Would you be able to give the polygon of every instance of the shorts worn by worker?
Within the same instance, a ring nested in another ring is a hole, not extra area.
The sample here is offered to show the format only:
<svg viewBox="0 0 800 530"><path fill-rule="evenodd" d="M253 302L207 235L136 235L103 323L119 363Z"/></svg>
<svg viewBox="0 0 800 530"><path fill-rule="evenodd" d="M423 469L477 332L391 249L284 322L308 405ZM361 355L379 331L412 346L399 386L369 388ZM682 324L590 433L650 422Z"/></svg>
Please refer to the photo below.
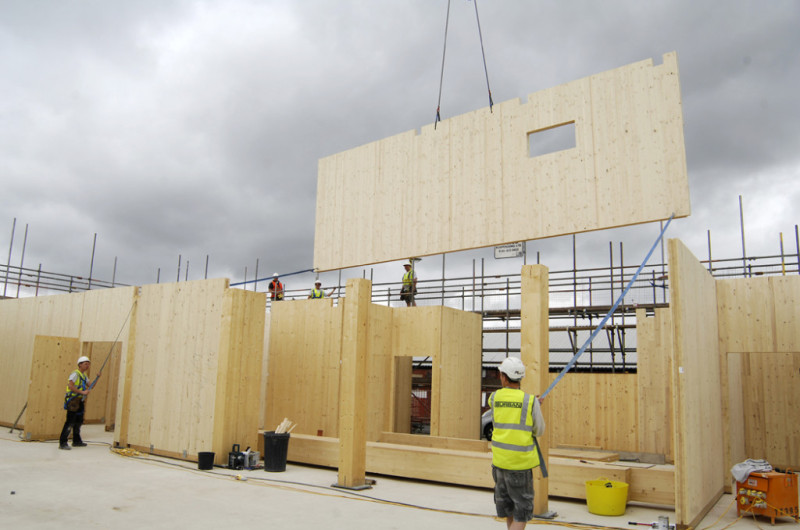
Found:
<svg viewBox="0 0 800 530"><path fill-rule="evenodd" d="M532 470L507 470L492 466L492 473L495 483L494 499L498 517L505 518L512 516L515 522L527 522L533 518L533 501L534 495L532 475Z"/></svg>
<svg viewBox="0 0 800 530"><path fill-rule="evenodd" d="M414 297L415 291L413 291L411 286L405 285L401 287L401 292L400 297L401 301L412 302L414 301Z"/></svg>

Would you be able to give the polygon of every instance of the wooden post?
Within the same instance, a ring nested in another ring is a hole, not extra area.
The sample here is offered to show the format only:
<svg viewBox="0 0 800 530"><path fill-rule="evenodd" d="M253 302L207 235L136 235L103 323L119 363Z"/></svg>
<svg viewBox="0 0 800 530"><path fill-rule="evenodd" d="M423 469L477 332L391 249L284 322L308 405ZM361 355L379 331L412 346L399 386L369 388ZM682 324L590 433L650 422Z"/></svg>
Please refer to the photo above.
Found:
<svg viewBox="0 0 800 530"><path fill-rule="evenodd" d="M549 272L547 267L540 265L526 265L522 267L521 280L521 359L526 368L526 376L522 379L521 388L526 393L539 395L548 387L549 379ZM534 471L534 514L543 515L548 509L548 480ZM545 435L537 439L546 464L549 453L549 436L552 431L550 408L547 400L541 406L546 425Z"/></svg>
<svg viewBox="0 0 800 530"><path fill-rule="evenodd" d="M364 279L349 279L347 283L342 329L341 363L340 376L339 432L338 483L334 486L351 489L363 489L368 488L365 481L366 462L367 372L367 345L368 311L371 298L371 282Z"/></svg>

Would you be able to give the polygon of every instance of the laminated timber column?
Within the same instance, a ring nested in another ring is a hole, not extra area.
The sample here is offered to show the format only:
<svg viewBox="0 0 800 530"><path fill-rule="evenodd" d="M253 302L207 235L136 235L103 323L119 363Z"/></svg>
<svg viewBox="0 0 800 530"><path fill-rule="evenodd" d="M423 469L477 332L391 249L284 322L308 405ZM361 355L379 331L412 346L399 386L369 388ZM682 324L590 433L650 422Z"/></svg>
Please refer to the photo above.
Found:
<svg viewBox="0 0 800 530"><path fill-rule="evenodd" d="M367 340L368 312L371 299L371 282L363 279L351 279L347 281L342 330L340 378L339 431L338 482L335 486L350 489L368 489L365 481L366 463L367 374Z"/></svg>
<svg viewBox="0 0 800 530"><path fill-rule="evenodd" d="M526 368L526 376L522 379L521 388L526 393L540 395L548 387L549 379L549 272L547 267L540 265L527 265L522 267L521 278L521 359ZM548 509L548 479L541 477L541 473L534 472L534 514L543 515ZM549 438L551 417L549 404L545 401L541 406L546 425L545 435L537 439L546 464L549 453Z"/></svg>

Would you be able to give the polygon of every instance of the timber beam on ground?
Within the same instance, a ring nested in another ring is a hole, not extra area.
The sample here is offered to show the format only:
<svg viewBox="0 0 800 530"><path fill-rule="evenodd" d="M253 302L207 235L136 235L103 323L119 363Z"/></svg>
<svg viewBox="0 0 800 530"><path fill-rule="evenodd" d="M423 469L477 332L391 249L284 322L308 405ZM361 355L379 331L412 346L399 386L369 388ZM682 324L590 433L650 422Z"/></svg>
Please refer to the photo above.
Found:
<svg viewBox="0 0 800 530"><path fill-rule="evenodd" d="M366 453L367 472L406 478L425 480L475 487L492 488L491 465L491 453L487 441L389 433L383 433L379 442L367 442ZM671 506L675 503L674 466L623 462L592 461L549 456L549 492L551 496L585 499L585 481L602 477L629 483L629 501ZM288 461L298 463L335 468L338 462L339 438L292 433L288 449ZM259 445L263 444L263 436L259 436ZM259 448L263 455L263 446Z"/></svg>

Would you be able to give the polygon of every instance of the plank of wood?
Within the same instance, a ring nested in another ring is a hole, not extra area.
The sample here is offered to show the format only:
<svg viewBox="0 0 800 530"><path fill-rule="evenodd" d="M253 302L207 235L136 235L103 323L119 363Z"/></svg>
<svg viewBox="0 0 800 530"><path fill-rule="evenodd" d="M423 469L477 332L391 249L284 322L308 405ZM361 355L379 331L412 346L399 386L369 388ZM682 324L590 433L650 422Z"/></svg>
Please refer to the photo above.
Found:
<svg viewBox="0 0 800 530"><path fill-rule="evenodd" d="M549 460L550 484L549 495L582 499L586 499L586 480L605 479L628 483L630 479L630 467L610 466L603 462L594 462L586 463L570 458L563 458L551 456Z"/></svg>
<svg viewBox="0 0 800 530"><path fill-rule="evenodd" d="M604 451L597 451L557 448L550 448L550 456L555 457L568 458L591 461L595 461L610 462L619 460L619 454L614 452Z"/></svg>
<svg viewBox="0 0 800 530"><path fill-rule="evenodd" d="M404 434L393 432L382 432L378 441L382 443L390 443L400 445L407 445L421 447L439 448L457 450L481 452L486 452L490 451L489 442L482 440L442 437L423 435Z"/></svg>
<svg viewBox="0 0 800 530"><path fill-rule="evenodd" d="M367 472L463 485L490 488L494 487L491 475L491 454L485 451L469 451L378 442L367 442ZM629 483L629 501L666 505L674 505L674 466L630 467L621 467L602 462L582 463L574 459L550 457L548 468L550 472L549 495L582 499L586 498L585 481L603 478ZM338 461L339 442L336 438L293 434L289 442L288 461L331 467L335 467Z"/></svg>

